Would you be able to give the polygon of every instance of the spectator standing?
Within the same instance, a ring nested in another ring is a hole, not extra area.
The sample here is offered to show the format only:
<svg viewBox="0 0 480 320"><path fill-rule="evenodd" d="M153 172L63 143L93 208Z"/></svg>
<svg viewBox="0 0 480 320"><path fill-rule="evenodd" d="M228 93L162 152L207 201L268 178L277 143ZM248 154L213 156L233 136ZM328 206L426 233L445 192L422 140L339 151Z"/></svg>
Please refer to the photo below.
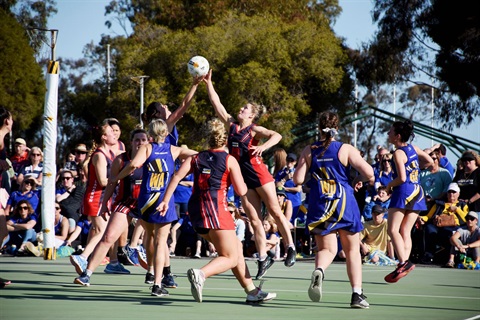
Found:
<svg viewBox="0 0 480 320"><path fill-rule="evenodd" d="M480 212L480 168L479 170L480 162L480 157L476 152L472 150L468 150L463 153L461 158L460 158L463 165L463 170L458 170L455 177L453 181L458 183L460 190L460 199L465 201L468 205L470 210L477 212Z"/></svg>
<svg viewBox="0 0 480 320"><path fill-rule="evenodd" d="M76 145L74 151L74 156L75 156L74 160L70 161L66 163L63 169L71 171L75 179L75 181L78 181L79 177L79 173L81 166L86 159L88 151L88 150L85 144L81 143Z"/></svg>
<svg viewBox="0 0 480 320"><path fill-rule="evenodd" d="M13 169L15 174L11 177L12 183L12 191L17 191L20 185L17 182L18 175L21 171L21 169L29 164L29 149L26 144L26 141L22 138L16 138L14 145L14 154L11 156L9 158L12 164Z"/></svg>
<svg viewBox="0 0 480 320"><path fill-rule="evenodd" d="M447 170L450 174L452 178L455 176L455 168L454 166L449 160L446 156L447 152L445 145L441 144L435 144L432 148L432 150L440 152L439 153L439 163L441 167Z"/></svg>

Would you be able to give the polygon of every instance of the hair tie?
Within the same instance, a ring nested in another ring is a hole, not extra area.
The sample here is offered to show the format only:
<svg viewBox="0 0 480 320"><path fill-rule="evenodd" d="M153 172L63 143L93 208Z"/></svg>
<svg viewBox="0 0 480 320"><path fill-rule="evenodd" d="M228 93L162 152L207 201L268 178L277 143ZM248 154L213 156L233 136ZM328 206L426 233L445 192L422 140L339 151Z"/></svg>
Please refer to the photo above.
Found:
<svg viewBox="0 0 480 320"><path fill-rule="evenodd" d="M332 128L327 128L329 127L322 129L322 131L326 133L328 136L333 137L338 133L336 129Z"/></svg>

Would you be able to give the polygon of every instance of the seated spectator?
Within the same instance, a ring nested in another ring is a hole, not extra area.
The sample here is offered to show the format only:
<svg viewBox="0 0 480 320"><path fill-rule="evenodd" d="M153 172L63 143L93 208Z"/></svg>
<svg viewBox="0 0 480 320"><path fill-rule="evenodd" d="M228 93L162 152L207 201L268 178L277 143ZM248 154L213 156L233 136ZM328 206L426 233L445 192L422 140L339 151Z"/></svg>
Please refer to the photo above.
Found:
<svg viewBox="0 0 480 320"><path fill-rule="evenodd" d="M43 171L43 154L42 150L38 147L32 147L29 153L30 164L23 167L18 175L17 182L20 186L27 175L35 180L36 186L37 184L37 189L41 188L42 183Z"/></svg>
<svg viewBox="0 0 480 320"><path fill-rule="evenodd" d="M31 205L27 200L22 200L17 203L14 209L12 218L7 221L7 229L9 233L6 239L3 241L2 246L7 245L15 245L18 249L18 253L24 253L27 249L27 243L36 242L36 233L34 228L37 222L37 218Z"/></svg>
<svg viewBox="0 0 480 320"><path fill-rule="evenodd" d="M454 266L454 258L457 251L466 255L472 258L475 263L480 264L480 228L478 225L478 212L471 211L466 215L467 225L467 229L458 228L456 232L451 236L450 241L452 245L451 254L446 266L453 268Z"/></svg>
<svg viewBox="0 0 480 320"><path fill-rule="evenodd" d="M434 151L429 153L430 157L433 159L433 166L423 170L420 173L420 182L422 187L424 191L427 202L427 207L430 208L434 204L435 200L443 200L447 192L447 188L452 181L452 177L448 171L440 166L439 162L440 156L438 151Z"/></svg>
<svg viewBox="0 0 480 320"><path fill-rule="evenodd" d="M387 221L384 216L388 209L377 204L372 207L372 212L373 220L364 222L364 228L360 234L360 249L365 262L380 265L396 265L394 258L394 251L393 246L387 232Z"/></svg>
<svg viewBox="0 0 480 320"><path fill-rule="evenodd" d="M57 201L55 204L55 214L54 223L55 237L55 241L54 245L56 249L63 245L67 239L67 238L69 231L69 223L67 218L62 215L62 210L59 203Z"/></svg>
<svg viewBox="0 0 480 320"><path fill-rule="evenodd" d="M441 167L446 169L450 174L453 178L455 174L455 169L446 156L447 150L444 144L435 144L432 148L433 151L438 151L439 155L439 163Z"/></svg>
<svg viewBox="0 0 480 320"><path fill-rule="evenodd" d="M437 251L435 247L439 246L450 249L450 242L449 240L453 232L466 221L466 216L469 210L468 205L459 201L459 186L455 183L451 183L448 188L447 201L445 202L437 200L426 216L419 216L418 220L423 227L424 236L422 241L425 243L423 263L429 263L433 262L434 254ZM444 217L446 216L453 216L454 222L450 225L440 225L438 221L439 217Z"/></svg>
<svg viewBox="0 0 480 320"><path fill-rule="evenodd" d="M29 149L26 144L26 141L22 138L16 138L14 146L14 154L9 157L15 174L11 179L12 181L12 191L17 191L20 185L17 182L18 175L23 167L29 164Z"/></svg>
<svg viewBox="0 0 480 320"><path fill-rule="evenodd" d="M382 158L378 166L379 171L378 169L376 176L375 174L375 182L374 186L377 190L380 185L387 186L389 182L393 180L392 159L392 154L388 153L381 155Z"/></svg>
<svg viewBox="0 0 480 320"><path fill-rule="evenodd" d="M292 203L287 197L285 189L282 187L277 187L276 190L277 197L281 210L285 216L288 221L289 221L290 229L293 229L294 218L292 214L293 214L293 207Z"/></svg>
<svg viewBox="0 0 480 320"><path fill-rule="evenodd" d="M294 221L299 213L299 209L302 204L302 185L296 185L293 181L293 175L295 171L295 166L297 162L297 156L293 153L288 153L286 160L286 166L276 174L275 179L275 183L277 188L282 187L286 195L287 199L291 201L292 205L292 214L291 218L286 217L290 222Z"/></svg>
<svg viewBox="0 0 480 320"><path fill-rule="evenodd" d="M20 201L25 200L29 202L34 212L37 212L39 201L38 195L35 191L36 184L35 179L26 177L28 178L22 181L19 191L15 191L12 193L7 201L7 204L5 210L7 216ZM38 218L38 212L37 215Z"/></svg>
<svg viewBox="0 0 480 320"><path fill-rule="evenodd" d="M477 212L480 212L480 168L479 170L480 162L480 156L476 152L472 150L468 150L463 153L460 159L463 165L463 170L458 170L453 181L458 183L460 190L460 199L465 201L468 205L470 210Z"/></svg>
<svg viewBox="0 0 480 320"><path fill-rule="evenodd" d="M77 249L83 249L86 245L88 241L88 235L90 230L91 224L90 217L88 216L82 215L78 221L74 231L66 238L65 245L73 247ZM74 254L80 254L78 251Z"/></svg>
<svg viewBox="0 0 480 320"><path fill-rule="evenodd" d="M264 219L263 224L267 241L266 242L266 246L267 246L266 250L267 254L278 259L280 258L280 237L276 223L274 219L269 215Z"/></svg>
<svg viewBox="0 0 480 320"><path fill-rule="evenodd" d="M79 174L79 167L80 169L82 163L86 160L86 155L87 157L88 150L85 144L77 144L74 151L74 159L70 161L67 161L63 169L64 170L69 170L75 178L75 180L78 180Z"/></svg>
<svg viewBox="0 0 480 320"><path fill-rule="evenodd" d="M228 205L228 209L231 214L235 224L235 228L236 234L238 239L243 243L245 239L245 231L246 225L245 227L245 222L242 217L239 210L233 202L229 202Z"/></svg>
<svg viewBox="0 0 480 320"><path fill-rule="evenodd" d="M387 188L385 185L381 185L377 188L376 193L376 195L372 198L370 202L366 204L362 213L362 217L363 216L365 221L369 221L372 220L372 209L375 205L379 205L383 208L388 209L388 207L390 203L390 197L391 195L387 192ZM385 212L384 217L385 218L387 218Z"/></svg>
<svg viewBox="0 0 480 320"><path fill-rule="evenodd" d="M80 212L80 208L82 204L83 198L85 191L85 186L80 183L78 187L74 182L74 176L71 170L62 170L60 173L59 178L61 185L56 191L56 201L60 204L62 211L62 215L68 219L70 228L68 233L72 233L75 229L76 223L79 219L81 215Z"/></svg>

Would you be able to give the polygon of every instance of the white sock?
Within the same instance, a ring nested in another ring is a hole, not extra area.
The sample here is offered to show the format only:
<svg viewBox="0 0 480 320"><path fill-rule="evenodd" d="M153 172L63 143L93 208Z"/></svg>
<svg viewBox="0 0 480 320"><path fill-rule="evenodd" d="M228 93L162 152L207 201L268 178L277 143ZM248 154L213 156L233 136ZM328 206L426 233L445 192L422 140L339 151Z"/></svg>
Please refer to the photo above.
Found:
<svg viewBox="0 0 480 320"><path fill-rule="evenodd" d="M353 293L357 293L357 294L361 295L363 292L362 288L354 287L353 286L352 291Z"/></svg>

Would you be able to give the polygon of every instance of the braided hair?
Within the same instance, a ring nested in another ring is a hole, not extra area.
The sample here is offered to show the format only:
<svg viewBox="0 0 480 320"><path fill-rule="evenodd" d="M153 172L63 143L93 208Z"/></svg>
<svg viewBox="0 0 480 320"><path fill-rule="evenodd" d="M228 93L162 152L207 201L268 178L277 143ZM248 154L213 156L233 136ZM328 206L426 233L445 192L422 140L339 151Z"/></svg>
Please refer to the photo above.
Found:
<svg viewBox="0 0 480 320"><path fill-rule="evenodd" d="M207 125L204 129L205 136L207 137L207 141L208 147L214 149L219 148L226 145L228 137L225 127L224 123L219 120L218 118L214 118L207 123Z"/></svg>

